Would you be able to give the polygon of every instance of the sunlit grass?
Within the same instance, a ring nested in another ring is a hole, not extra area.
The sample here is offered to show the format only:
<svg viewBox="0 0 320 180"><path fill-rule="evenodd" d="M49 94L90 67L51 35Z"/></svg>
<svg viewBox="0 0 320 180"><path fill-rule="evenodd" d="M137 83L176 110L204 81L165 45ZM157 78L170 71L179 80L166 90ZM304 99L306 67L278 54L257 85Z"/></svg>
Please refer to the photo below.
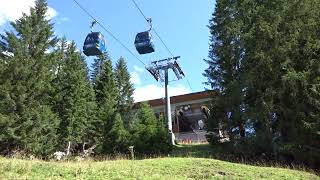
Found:
<svg viewBox="0 0 320 180"><path fill-rule="evenodd" d="M36 160L24 160L0 158L0 179L85 179L214 179L218 178L233 179L316 179L320 179L320 178L313 174L301 171L280 168L260 167L238 164L211 159L197 158L174 158L161 158L141 160L121 160L96 162L92 161L72 162L47 162Z"/></svg>

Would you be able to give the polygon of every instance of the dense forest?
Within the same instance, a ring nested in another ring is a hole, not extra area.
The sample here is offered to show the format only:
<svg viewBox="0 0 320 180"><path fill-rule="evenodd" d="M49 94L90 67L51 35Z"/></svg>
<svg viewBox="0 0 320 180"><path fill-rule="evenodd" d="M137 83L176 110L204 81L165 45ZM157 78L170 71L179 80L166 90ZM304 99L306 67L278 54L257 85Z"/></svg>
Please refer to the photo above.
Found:
<svg viewBox="0 0 320 180"><path fill-rule="evenodd" d="M85 58L77 48L76 44L63 37L54 36L54 24L46 19L47 5L46 0L37 0L34 7L30 9L30 15L23 14L21 18L11 23L12 28L1 35L0 46L0 154L9 156L18 153L26 155L33 155L40 158L46 158L56 151L61 151L77 155L83 153L86 149L94 148L95 154L100 155L114 153L128 153L128 146L133 146L137 153L146 154L163 153L170 150L164 123L156 118L151 108L146 103L134 108L133 94L134 88L131 82L125 59L121 57L116 63L114 67L110 58L107 53L96 58L90 71L87 66Z"/></svg>
<svg viewBox="0 0 320 180"><path fill-rule="evenodd" d="M228 146L231 151L239 157L273 159L291 163L303 163L315 167L320 167L320 0L277 0L267 1L245 0L238 1L230 0L216 0L216 7L209 24L211 39L209 57L206 61L209 65L204 74L208 79L207 84L219 94L213 98L211 116L208 121L208 130L212 131L218 127L223 133L222 138L210 137L210 143L217 145L225 136L230 139Z"/></svg>

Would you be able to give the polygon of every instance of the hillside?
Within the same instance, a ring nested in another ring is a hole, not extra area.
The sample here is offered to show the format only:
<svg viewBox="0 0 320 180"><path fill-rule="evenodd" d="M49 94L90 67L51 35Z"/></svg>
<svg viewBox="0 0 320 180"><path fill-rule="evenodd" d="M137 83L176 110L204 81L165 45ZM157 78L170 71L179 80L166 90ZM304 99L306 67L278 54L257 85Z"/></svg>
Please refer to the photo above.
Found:
<svg viewBox="0 0 320 180"><path fill-rule="evenodd" d="M33 160L35 161L0 158L0 179L35 179L33 178L42 179L106 179L104 178L113 179L209 179L224 178L231 179L235 178L246 179L320 179L320 178L315 175L305 172L279 168L257 167L226 162L212 159L196 158L163 158L140 160L130 161L132 160L124 160L97 162L86 161L84 162L48 162Z"/></svg>

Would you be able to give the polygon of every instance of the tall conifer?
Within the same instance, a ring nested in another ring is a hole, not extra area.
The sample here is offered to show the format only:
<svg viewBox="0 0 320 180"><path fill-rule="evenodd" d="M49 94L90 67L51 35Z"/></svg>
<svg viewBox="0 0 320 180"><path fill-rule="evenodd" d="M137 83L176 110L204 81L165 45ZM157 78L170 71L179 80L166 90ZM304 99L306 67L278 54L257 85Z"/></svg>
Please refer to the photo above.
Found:
<svg viewBox="0 0 320 180"><path fill-rule="evenodd" d="M106 152L110 149L110 144L108 144L108 134L110 131L113 125L114 117L116 110L116 106L118 95L118 90L116 86L113 69L111 60L107 59L103 64L103 69L101 75L97 79L94 87L96 96L96 100L98 108L97 115L98 119L100 120L102 124L101 123L100 133L102 133L103 141L103 145L102 150Z"/></svg>
<svg viewBox="0 0 320 180"><path fill-rule="evenodd" d="M106 133L107 135L104 140L106 145L105 147L106 149L104 150L108 153L124 153L128 152L128 148L130 145L130 136L129 132L125 129L121 116L119 113L115 113L114 117L112 117L112 123L110 131Z"/></svg>
<svg viewBox="0 0 320 180"><path fill-rule="evenodd" d="M30 8L30 15L23 14L21 18L11 24L14 30L9 32L2 36L3 40L3 44L7 44L7 50L13 54L7 59L5 67L1 75L0 87L1 91L0 106L0 110L2 122L1 128L10 137L6 140L1 139L1 144L9 149L17 149L26 151L38 155L46 155L52 152L55 148L57 142L56 129L59 121L55 113L52 112L49 103L51 87L50 83L54 74L52 70L52 55L45 52L56 45L56 41L52 24L46 19L47 5L45 0L37 0L34 8Z"/></svg>
<svg viewBox="0 0 320 180"><path fill-rule="evenodd" d="M319 76L320 69L319 56L319 18L320 2L315 0L310 1L286 0L264 1L256 1L252 0L244 1L219 0L214 14L210 24L210 29L213 36L208 62L209 66L204 75L208 77L209 83L213 89L217 89L220 93L214 101L214 113L209 121L209 128L219 127L217 121L230 123L234 120L232 108L240 107L241 118L246 122L247 128L254 135L250 151L256 150L255 154L260 153L281 155L285 158L290 157L290 161L297 160L315 166L319 165L318 157L320 156L319 137L320 122L319 115L320 110L319 101ZM233 68L234 63L238 63L240 68ZM238 130L233 127L233 131Z"/></svg>
<svg viewBox="0 0 320 180"><path fill-rule="evenodd" d="M133 97L134 88L133 85L130 80L130 74L127 67L125 60L122 56L116 64L115 70L115 80L118 91L117 107L117 111L122 115L124 121L124 125L128 128L131 122L132 118L132 107L134 102Z"/></svg>
<svg viewBox="0 0 320 180"><path fill-rule="evenodd" d="M243 71L242 62L244 49L240 38L241 26L242 22L237 11L238 1L225 0L221 0L217 2L215 11L209 25L211 35L211 41L209 55L209 60L206 60L209 66L209 67L204 74L208 79L207 84L211 86L211 88L217 91L218 95L214 101L219 103L215 103L214 111L216 112L214 119L221 122L212 122L216 124L224 124L224 125L232 136L231 129L238 127L239 133L243 138L245 135L245 119L243 115L243 90L244 88L242 75ZM220 109L220 113L216 111Z"/></svg>
<svg viewBox="0 0 320 180"><path fill-rule="evenodd" d="M57 113L59 113L61 120L59 132L62 147L67 147L67 143L70 142L75 145L85 143L93 143L99 135L95 133L96 120L95 115L96 107L93 88L88 78L87 66L80 54L77 50L74 41L69 46L64 39L60 42L61 46L57 52L57 56L61 58L57 59L59 66L58 64L57 77L54 82L56 92L53 96L55 101L54 106Z"/></svg>
<svg viewBox="0 0 320 180"><path fill-rule="evenodd" d="M104 55L100 55L94 59L94 61L92 65L92 69L91 78L92 83L95 84L97 80L101 75L103 71L105 61L108 59L110 59L109 55L106 53L102 54Z"/></svg>

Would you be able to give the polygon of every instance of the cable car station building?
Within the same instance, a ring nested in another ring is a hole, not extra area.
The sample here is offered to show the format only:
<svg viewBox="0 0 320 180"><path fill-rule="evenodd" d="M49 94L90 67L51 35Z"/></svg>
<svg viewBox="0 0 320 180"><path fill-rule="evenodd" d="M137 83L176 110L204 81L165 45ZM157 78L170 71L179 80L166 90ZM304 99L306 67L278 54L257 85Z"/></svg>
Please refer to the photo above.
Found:
<svg viewBox="0 0 320 180"><path fill-rule="evenodd" d="M205 109L209 106L211 99L212 94L208 91L202 91L204 92L199 92L170 97L171 105L172 127L173 132L175 136L176 141L183 143L196 143L207 142L205 135L207 133L205 129L205 124L206 114ZM165 99L156 99L150 100L148 102L158 117L165 114Z"/></svg>

